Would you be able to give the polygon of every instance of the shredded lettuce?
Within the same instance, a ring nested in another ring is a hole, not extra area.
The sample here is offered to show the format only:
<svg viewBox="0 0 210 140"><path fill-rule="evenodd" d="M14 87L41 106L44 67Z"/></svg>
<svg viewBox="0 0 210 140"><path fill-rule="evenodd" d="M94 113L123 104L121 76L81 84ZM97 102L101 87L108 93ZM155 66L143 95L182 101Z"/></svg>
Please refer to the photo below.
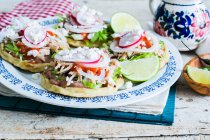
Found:
<svg viewBox="0 0 210 140"><path fill-rule="evenodd" d="M87 88L96 89L94 88L99 88L103 85L102 84L96 83L96 84L88 81L86 80L82 80L82 84Z"/></svg>
<svg viewBox="0 0 210 140"><path fill-rule="evenodd" d="M154 55L151 53L144 53L136 55L135 55L128 59L131 60L136 60L144 58L148 58Z"/></svg>
<svg viewBox="0 0 210 140"><path fill-rule="evenodd" d="M12 40L10 43L9 41L8 45L7 43L5 49L6 51L14 53L14 55L19 57L22 58L22 54L20 54L20 50L15 44Z"/></svg>

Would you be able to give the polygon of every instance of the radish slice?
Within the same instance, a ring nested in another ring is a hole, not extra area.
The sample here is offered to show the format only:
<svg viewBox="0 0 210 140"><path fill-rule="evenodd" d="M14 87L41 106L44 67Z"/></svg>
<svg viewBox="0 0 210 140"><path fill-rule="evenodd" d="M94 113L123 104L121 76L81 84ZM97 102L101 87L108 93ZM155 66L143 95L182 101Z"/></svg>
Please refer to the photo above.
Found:
<svg viewBox="0 0 210 140"><path fill-rule="evenodd" d="M78 12L76 18L77 22L80 24L85 26L86 25L94 25L96 23L96 19L93 15L88 13L89 12Z"/></svg>
<svg viewBox="0 0 210 140"><path fill-rule="evenodd" d="M142 36L141 34L143 34L138 32L139 31L132 31L134 32L130 32L126 34L121 37L120 38L119 43L119 47L123 48L127 48L132 46L136 44L141 40Z"/></svg>
<svg viewBox="0 0 210 140"><path fill-rule="evenodd" d="M46 30L45 30L40 26L28 26L24 31L24 36L23 34L22 42L27 46L31 48L40 48L46 45L47 41L46 42L47 34Z"/></svg>
<svg viewBox="0 0 210 140"><path fill-rule="evenodd" d="M138 47L136 46L140 45L140 42L134 46L127 48L120 48L118 44L119 44L118 41L115 41L110 44L110 49L114 52L120 53L123 52L132 52L133 48L134 47Z"/></svg>
<svg viewBox="0 0 210 140"><path fill-rule="evenodd" d="M138 46L140 41L141 41L142 37L141 35L140 38L135 42L129 45L125 46L121 46L119 45L120 48L127 48L131 47ZM120 42L120 41L119 40L119 42Z"/></svg>
<svg viewBox="0 0 210 140"><path fill-rule="evenodd" d="M107 67L108 66L110 62L110 58L109 58L108 54L107 54L103 52L101 55L102 55L102 57L98 63L93 63L95 64L91 63L93 64L83 64L84 67L96 68L100 68Z"/></svg>
<svg viewBox="0 0 210 140"><path fill-rule="evenodd" d="M86 47L82 48L80 48L72 50L63 50L59 52L59 53L55 55L55 59L59 61L72 62L76 63L85 67L105 67L109 65L110 59L108 55L109 54L107 54L101 50L97 49L99 48L94 48L90 49Z"/></svg>
<svg viewBox="0 0 210 140"><path fill-rule="evenodd" d="M149 32L146 32L145 36L146 35L148 37L150 37L153 44L150 48L142 47L144 48L137 48L142 42L140 41L136 44L133 46L128 47L130 48L123 48L119 47L118 41L115 41L111 43L110 48L113 52L121 53L124 52L140 52L138 53L145 52L153 52L159 48L159 42L156 36Z"/></svg>
<svg viewBox="0 0 210 140"><path fill-rule="evenodd" d="M100 56L99 59L96 60L91 62L78 62L81 64L95 64L99 62L101 60L102 56Z"/></svg>
<svg viewBox="0 0 210 140"><path fill-rule="evenodd" d="M73 25L81 25L80 22L79 24L75 16L73 15L71 15L70 18L70 23Z"/></svg>
<svg viewBox="0 0 210 140"><path fill-rule="evenodd" d="M75 26L77 25L72 26L71 24L67 23L65 23L64 26L66 29L74 33L94 33L102 30L107 26L102 25L88 26Z"/></svg>

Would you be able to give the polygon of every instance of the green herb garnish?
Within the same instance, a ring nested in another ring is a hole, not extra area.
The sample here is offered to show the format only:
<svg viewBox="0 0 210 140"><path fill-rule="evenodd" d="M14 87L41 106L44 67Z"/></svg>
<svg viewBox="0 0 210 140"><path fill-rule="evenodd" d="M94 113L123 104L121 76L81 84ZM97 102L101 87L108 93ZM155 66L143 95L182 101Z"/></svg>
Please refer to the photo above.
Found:
<svg viewBox="0 0 210 140"><path fill-rule="evenodd" d="M64 22L66 20L66 16L65 18L62 14L56 14L57 18L58 16L59 22Z"/></svg>
<svg viewBox="0 0 210 140"><path fill-rule="evenodd" d="M98 41L101 42L106 42L112 39L111 33L112 35L114 33L111 27L112 26L108 26L107 28L101 31L94 33L94 35L92 39L91 40L92 43L94 43Z"/></svg>

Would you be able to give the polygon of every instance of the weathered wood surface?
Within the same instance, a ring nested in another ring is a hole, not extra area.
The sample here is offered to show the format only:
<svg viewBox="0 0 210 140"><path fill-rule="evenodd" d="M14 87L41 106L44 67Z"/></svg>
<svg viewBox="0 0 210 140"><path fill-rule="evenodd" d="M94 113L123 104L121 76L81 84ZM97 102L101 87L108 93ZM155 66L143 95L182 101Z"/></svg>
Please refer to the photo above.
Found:
<svg viewBox="0 0 210 140"><path fill-rule="evenodd" d="M68 138L87 139L85 138L97 139L102 138L107 139L109 138L113 139L117 138L124 139L135 139L142 138L150 140L157 139L163 140L166 139L175 139L179 138L186 139L210 139L210 97L202 96L195 93L187 86L182 76L177 83L177 94L175 116L175 122L173 126L160 126L126 123L107 121L94 120L63 117L44 115L27 113L6 111L0 110L0 138ZM148 29L147 22L153 19L148 7L148 0L91 0L81 1L73 0L80 3L84 3L91 7L104 11L105 15L109 17L114 13L118 11L126 11L134 15L140 20L143 27ZM13 7L7 3L11 2L13 6L21 0L1 0L0 3L1 7L1 11L7 11ZM183 59L185 64L193 56L188 53L182 53ZM206 1L210 9L210 2L206 0Z"/></svg>

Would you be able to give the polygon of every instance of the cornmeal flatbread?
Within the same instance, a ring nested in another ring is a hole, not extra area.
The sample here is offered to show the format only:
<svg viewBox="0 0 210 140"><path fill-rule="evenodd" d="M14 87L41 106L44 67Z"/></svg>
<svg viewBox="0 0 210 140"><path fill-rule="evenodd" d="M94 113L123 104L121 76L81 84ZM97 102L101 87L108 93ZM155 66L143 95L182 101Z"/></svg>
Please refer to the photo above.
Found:
<svg viewBox="0 0 210 140"><path fill-rule="evenodd" d="M41 77L41 86L47 90L53 92L61 94L66 96L79 97L90 97L105 96L112 95L124 84L124 80L122 78L118 78L116 82L116 87L105 87L94 89L84 88L72 87L68 87L64 88L50 83L50 82L43 74Z"/></svg>
<svg viewBox="0 0 210 140"><path fill-rule="evenodd" d="M50 63L39 63L35 64L29 63L29 62L25 60L21 61L20 59L15 57L8 53L9 52L4 51L4 45L2 42L0 49L0 56L5 60L17 67L22 68L20 69L26 70L32 72L40 72L44 71L44 70L46 66L50 66L52 64Z"/></svg>

